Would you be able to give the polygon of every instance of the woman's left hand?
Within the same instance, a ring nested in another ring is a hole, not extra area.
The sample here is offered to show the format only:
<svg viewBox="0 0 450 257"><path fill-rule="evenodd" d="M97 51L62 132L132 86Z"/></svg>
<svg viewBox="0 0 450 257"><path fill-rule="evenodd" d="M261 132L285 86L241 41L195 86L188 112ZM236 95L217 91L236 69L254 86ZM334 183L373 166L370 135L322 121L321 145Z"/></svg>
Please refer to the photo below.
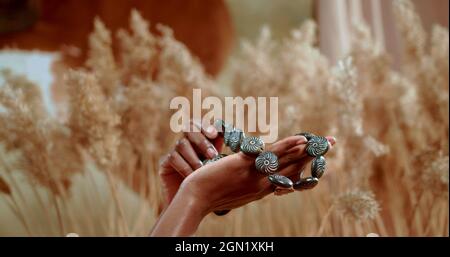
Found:
<svg viewBox="0 0 450 257"><path fill-rule="evenodd" d="M193 195L196 200L205 212L208 213L213 211L237 208L248 203L262 198L269 194L274 192L274 187L270 182L266 176L258 172L255 167L255 157L250 157L239 151L239 153L228 156L207 165L199 169L184 180L180 189L185 194ZM270 146L267 150L272 152L279 157L279 170L278 174L286 176L295 182L299 179L299 172L313 159L305 152L307 140L302 136L291 136L277 142ZM334 137L327 137L330 150L335 143Z"/></svg>

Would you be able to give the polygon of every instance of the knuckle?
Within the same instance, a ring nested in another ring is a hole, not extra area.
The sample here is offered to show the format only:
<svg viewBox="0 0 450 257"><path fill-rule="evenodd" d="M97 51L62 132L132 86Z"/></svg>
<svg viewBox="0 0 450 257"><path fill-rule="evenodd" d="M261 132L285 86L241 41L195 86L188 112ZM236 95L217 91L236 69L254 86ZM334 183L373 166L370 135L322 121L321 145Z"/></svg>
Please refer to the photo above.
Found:
<svg viewBox="0 0 450 257"><path fill-rule="evenodd" d="M187 175L191 173L193 171L190 167L184 166L185 167L180 167L180 172Z"/></svg>
<svg viewBox="0 0 450 257"><path fill-rule="evenodd" d="M214 146L212 144L208 139L205 138L201 141L201 145L205 148L205 150Z"/></svg>

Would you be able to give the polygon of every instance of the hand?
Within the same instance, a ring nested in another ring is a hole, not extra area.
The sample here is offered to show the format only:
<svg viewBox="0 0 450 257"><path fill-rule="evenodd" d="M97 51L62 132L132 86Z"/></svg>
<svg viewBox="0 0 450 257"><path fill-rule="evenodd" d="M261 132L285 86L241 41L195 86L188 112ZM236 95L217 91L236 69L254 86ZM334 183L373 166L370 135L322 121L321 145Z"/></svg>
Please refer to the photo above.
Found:
<svg viewBox="0 0 450 257"><path fill-rule="evenodd" d="M179 139L173 149L164 158L161 163L159 172L162 182L163 188L165 192L166 201L166 205L170 204L184 178L203 166L200 158L212 158L218 154L222 147L223 143L223 137L218 137L218 133L215 127L211 125L206 127L194 122L190 122L189 130L185 130L183 137ZM192 126L196 126L202 132L193 132Z"/></svg>
<svg viewBox="0 0 450 257"><path fill-rule="evenodd" d="M216 162L204 166L184 180L180 189L185 194L192 195L204 212L206 214L212 211L237 208L250 202L260 199L273 192L274 188L269 181L266 176L257 172L254 164L255 158L246 155L241 152L223 158ZM295 181L299 180L298 172L304 168L312 159L305 151L307 141L305 137L301 136L291 136L275 143L267 149L277 155L279 159L279 174L286 176ZM330 151L335 142L334 137L327 137L329 143Z"/></svg>
<svg viewBox="0 0 450 257"><path fill-rule="evenodd" d="M273 192L274 188L265 176L256 171L254 165L255 158L247 156L241 152L223 158L215 162L204 166L189 175L182 183L173 200L155 225L151 233L152 236L185 236L194 234L205 215L216 210L233 209L262 198ZM298 173L313 159L307 155L305 151L307 139L302 136L293 136L284 139L272 145L267 150L274 152L279 158L279 173L288 177L295 181L298 179ZM335 138L327 137L330 149L335 143Z"/></svg>

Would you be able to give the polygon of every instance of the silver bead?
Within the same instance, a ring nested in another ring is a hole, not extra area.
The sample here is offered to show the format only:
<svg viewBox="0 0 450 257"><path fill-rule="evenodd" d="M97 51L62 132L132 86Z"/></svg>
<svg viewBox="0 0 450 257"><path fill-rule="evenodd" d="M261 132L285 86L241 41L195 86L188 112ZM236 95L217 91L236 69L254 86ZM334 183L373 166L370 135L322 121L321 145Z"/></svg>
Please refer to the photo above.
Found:
<svg viewBox="0 0 450 257"><path fill-rule="evenodd" d="M326 161L324 157L322 156L318 156L313 159L311 166L311 173L313 177L318 178L322 177L323 173L324 174L326 167Z"/></svg>
<svg viewBox="0 0 450 257"><path fill-rule="evenodd" d="M214 126L218 132L223 134L225 130L225 122L223 120L219 119L214 122Z"/></svg>
<svg viewBox="0 0 450 257"><path fill-rule="evenodd" d="M294 184L293 188L296 190L303 191L301 190L311 189L315 187L318 183L319 181L317 178L313 177L305 177L307 178L303 178L296 182Z"/></svg>
<svg viewBox="0 0 450 257"><path fill-rule="evenodd" d="M251 136L249 137L245 137L242 141L240 147L241 151L246 154L251 155L257 155L262 152L263 152L264 148L264 142L258 137Z"/></svg>
<svg viewBox="0 0 450 257"><path fill-rule="evenodd" d="M234 130L232 126L228 124L225 124L224 127L224 141L225 145L229 146L229 140L232 134L233 130Z"/></svg>
<svg viewBox="0 0 450 257"><path fill-rule="evenodd" d="M278 158L274 153L270 152L264 152L260 154L259 154L255 161L255 166L257 170L261 173L266 174L270 174L268 175L275 173L278 169L279 165L278 160Z"/></svg>
<svg viewBox="0 0 450 257"><path fill-rule="evenodd" d="M323 155L327 152L329 147L328 142L328 141L325 137L319 136L315 136L308 140L308 142L306 147L306 151L310 156L315 157Z"/></svg>
<svg viewBox="0 0 450 257"><path fill-rule="evenodd" d="M220 154L216 156L211 159L206 159L202 162L204 166L205 165L211 163L212 163L221 159L222 158L227 156L227 154Z"/></svg>
<svg viewBox="0 0 450 257"><path fill-rule="evenodd" d="M238 152L240 148L241 142L244 139L245 135L243 131L239 129L234 129L230 135L230 136L228 140L228 145L233 152Z"/></svg>
<svg viewBox="0 0 450 257"><path fill-rule="evenodd" d="M289 188L293 187L293 182L288 178L282 175L277 174L273 174L268 176L269 181L274 185L280 187L285 188Z"/></svg>

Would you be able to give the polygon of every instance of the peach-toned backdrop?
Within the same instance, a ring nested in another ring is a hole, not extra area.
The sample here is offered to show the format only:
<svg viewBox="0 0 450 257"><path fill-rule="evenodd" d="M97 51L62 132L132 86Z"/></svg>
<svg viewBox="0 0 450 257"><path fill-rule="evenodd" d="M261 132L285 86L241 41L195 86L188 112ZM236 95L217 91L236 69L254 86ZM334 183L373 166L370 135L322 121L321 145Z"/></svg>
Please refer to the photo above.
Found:
<svg viewBox="0 0 450 257"><path fill-rule="evenodd" d="M374 34L374 38L394 57L394 64L398 67L400 61L401 45L399 33L395 26L391 0L317 0L317 14L320 30L320 45L321 49L331 60L336 61L344 56L350 48L350 39L349 35L351 28L351 24L363 20L370 26ZM449 0L412 0L415 6L422 19L426 31L430 31L432 24L436 23L448 28L449 16Z"/></svg>

